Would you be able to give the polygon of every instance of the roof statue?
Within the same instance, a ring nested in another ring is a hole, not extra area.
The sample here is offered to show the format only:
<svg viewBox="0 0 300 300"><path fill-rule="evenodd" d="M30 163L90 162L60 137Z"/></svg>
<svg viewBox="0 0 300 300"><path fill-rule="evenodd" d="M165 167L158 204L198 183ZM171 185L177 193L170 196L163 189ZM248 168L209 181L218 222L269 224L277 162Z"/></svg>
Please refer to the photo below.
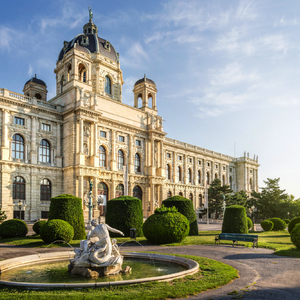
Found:
<svg viewBox="0 0 300 300"><path fill-rule="evenodd" d="M92 24L92 22L93 15L91 7L89 5L89 20Z"/></svg>

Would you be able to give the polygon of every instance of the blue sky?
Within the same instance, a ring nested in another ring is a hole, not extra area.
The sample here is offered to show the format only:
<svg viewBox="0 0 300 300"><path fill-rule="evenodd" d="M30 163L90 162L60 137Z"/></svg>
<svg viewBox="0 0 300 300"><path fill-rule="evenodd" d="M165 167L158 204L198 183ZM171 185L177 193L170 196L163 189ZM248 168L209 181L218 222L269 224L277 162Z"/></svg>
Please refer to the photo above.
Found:
<svg viewBox="0 0 300 300"><path fill-rule="evenodd" d="M21 93L25 82L35 74L47 83L49 99L55 95L55 64L64 40L70 41L74 36L82 32L83 25L88 22L88 6L91 5L94 16L93 21L98 26L99 36L110 41L119 53L125 83L123 87L123 102L133 106L133 84L146 73L147 77L155 81L158 89L157 99L158 113L165 119L164 128L169 137L212 150L234 156L234 143L237 156L242 156L245 150L251 155L258 155L260 165L258 185L263 186L263 179L281 177L280 185L290 194L300 197L300 171L299 139L300 117L300 2L289 0L225 1L203 0L137 1L133 0L97 1L35 1L2 1L0 15L0 87Z"/></svg>

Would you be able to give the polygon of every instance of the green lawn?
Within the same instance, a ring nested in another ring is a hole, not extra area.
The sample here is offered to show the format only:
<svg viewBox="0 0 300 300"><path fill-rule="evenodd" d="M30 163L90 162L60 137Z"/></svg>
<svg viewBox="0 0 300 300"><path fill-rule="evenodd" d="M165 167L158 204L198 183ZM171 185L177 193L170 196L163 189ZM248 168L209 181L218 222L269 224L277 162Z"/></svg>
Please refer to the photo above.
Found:
<svg viewBox="0 0 300 300"><path fill-rule="evenodd" d="M40 300L47 299L61 299L66 297L74 300L79 299L116 299L120 300L125 299L133 299L138 300L178 298L186 297L190 295L195 295L203 291L217 288L230 282L234 279L238 277L238 271L230 266L214 260L195 256L179 255L175 255L192 259L199 263L200 271L195 274L184 277L185 278L176 279L170 282L155 282L125 286L88 289L67 289L45 290L28 290L0 285L0 299L36 299Z"/></svg>
<svg viewBox="0 0 300 300"><path fill-rule="evenodd" d="M259 247L271 249L275 251L275 254L285 256L296 257L300 257L300 251L291 242L289 233L286 231L272 231L268 232L250 232L250 233L259 235L258 242ZM220 233L220 231L201 231L198 236L189 236L180 243L167 244L167 246L201 245L208 244L213 244L215 243L214 239L216 235ZM21 238L0 239L0 243L4 243L14 245L21 245L27 247L59 247L63 246L68 248L70 246L63 244L59 244L45 245L38 235ZM124 243L124 246L132 244L132 242L129 243L130 239L121 237L122 238L117 238L118 243ZM143 245L147 245L147 241L144 237L140 237L136 240ZM74 247L79 247L79 241L73 241L69 244ZM243 245L248 247L252 247L252 243L247 243L239 242L240 245ZM232 244L232 241L221 241L222 244Z"/></svg>

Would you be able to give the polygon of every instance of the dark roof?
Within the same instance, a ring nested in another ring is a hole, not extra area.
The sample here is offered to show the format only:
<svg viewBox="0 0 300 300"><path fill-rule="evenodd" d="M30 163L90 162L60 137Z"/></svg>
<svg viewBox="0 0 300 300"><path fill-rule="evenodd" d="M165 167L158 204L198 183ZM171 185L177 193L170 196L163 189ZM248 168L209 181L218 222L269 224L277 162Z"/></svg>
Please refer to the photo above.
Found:
<svg viewBox="0 0 300 300"><path fill-rule="evenodd" d="M156 85L154 81L150 79L146 78L146 76L143 76L145 77L137 81L136 82L134 86L135 86L145 81L151 84Z"/></svg>
<svg viewBox="0 0 300 300"><path fill-rule="evenodd" d="M69 42L67 47L64 49L63 47L61 50L58 57L58 61L62 60L64 55L72 49L74 48L74 44L77 43L76 48L87 53L93 53L97 52L97 50L104 56L112 60L117 62L118 60L117 54L113 46L110 43L110 50L104 49L104 45L107 41L103 39L96 36L95 34L90 33L88 34L81 34L77 35L74 39ZM82 45L81 43L84 37L88 37L88 45Z"/></svg>
<svg viewBox="0 0 300 300"><path fill-rule="evenodd" d="M46 86L45 82L42 80L35 77L37 76L33 77L25 83L25 85L29 83L29 82L33 82L41 85Z"/></svg>

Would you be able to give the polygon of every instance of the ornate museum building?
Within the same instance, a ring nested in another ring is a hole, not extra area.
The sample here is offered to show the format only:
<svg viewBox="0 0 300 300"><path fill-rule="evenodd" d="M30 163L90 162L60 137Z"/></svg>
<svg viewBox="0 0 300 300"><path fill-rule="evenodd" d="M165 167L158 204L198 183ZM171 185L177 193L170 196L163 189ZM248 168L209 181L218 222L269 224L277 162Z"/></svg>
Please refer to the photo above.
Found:
<svg viewBox="0 0 300 300"><path fill-rule="evenodd" d="M257 157L251 158L245 153L243 157L235 158L183 142L167 138L162 125L162 117L158 115L157 89L155 82L145 76L136 82L133 88L134 107L122 103L122 94L123 76L120 66L119 55L109 41L98 37L98 30L91 17L89 21L83 28L83 32L69 42L65 41L59 54L55 69L56 79L56 96L47 101L47 87L44 81L34 77L26 82L22 95L0 87L1 129L1 150L0 203L9 218L20 218L26 221L47 218L51 197L64 193L75 195L86 200L89 189L89 180L93 181L94 218L104 214L107 201L124 193L124 175L128 180L128 194L140 198L143 204L144 217L152 214L161 201L172 195L182 195L193 201L195 209L204 205L205 180L209 186L213 179L218 178L225 184L230 185L233 190L258 191L258 164ZM88 207L83 205L85 216L88 217Z"/></svg>

